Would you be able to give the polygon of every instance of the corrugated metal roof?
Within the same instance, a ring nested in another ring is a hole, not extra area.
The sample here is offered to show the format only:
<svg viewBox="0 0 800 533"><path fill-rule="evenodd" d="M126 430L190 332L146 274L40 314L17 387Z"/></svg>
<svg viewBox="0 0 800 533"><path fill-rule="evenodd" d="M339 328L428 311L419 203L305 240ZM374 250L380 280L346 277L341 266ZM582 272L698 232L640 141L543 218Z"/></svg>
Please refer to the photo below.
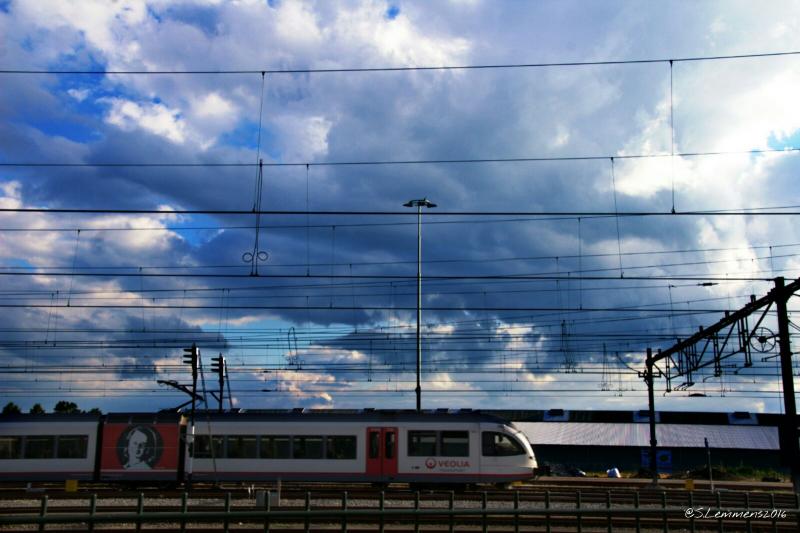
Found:
<svg viewBox="0 0 800 533"><path fill-rule="evenodd" d="M619 423L542 422L515 422L515 426L524 432L533 445L631 446L636 447L649 447L649 424ZM656 431L659 447L672 448L703 448L705 437L712 448L753 449L762 450L779 450L778 427L762 426L734 426L679 424L657 424Z"/></svg>

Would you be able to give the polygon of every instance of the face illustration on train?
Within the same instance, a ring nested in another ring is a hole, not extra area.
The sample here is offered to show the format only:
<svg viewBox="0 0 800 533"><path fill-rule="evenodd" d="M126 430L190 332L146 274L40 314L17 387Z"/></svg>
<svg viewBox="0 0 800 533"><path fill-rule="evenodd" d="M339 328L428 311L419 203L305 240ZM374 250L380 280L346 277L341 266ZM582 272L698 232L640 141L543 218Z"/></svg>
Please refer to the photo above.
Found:
<svg viewBox="0 0 800 533"><path fill-rule="evenodd" d="M129 427L122 433L117 443L117 454L123 468L127 470L138 470L151 469L158 463L163 449L163 445L161 437L157 430L152 426L141 425Z"/></svg>

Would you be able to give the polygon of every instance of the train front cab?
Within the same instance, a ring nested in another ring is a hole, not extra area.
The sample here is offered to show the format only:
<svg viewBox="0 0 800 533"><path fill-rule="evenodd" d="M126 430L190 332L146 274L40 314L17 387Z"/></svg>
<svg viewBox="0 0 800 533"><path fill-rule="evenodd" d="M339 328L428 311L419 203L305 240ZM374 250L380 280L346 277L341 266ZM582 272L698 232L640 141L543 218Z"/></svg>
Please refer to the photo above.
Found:
<svg viewBox="0 0 800 533"><path fill-rule="evenodd" d="M537 466L531 445L525 436L511 425L490 421L465 420L452 422L443 417L439 421L430 420L408 421L390 426L376 426L367 428L366 451L366 481L450 484L479 483L507 484L516 481L531 479Z"/></svg>
<svg viewBox="0 0 800 533"><path fill-rule="evenodd" d="M495 474L501 474L509 480L525 480L533 477L538 467L532 447L526 436L511 424L482 424L480 441L481 455L481 471L490 478ZM498 478L498 482L506 481Z"/></svg>

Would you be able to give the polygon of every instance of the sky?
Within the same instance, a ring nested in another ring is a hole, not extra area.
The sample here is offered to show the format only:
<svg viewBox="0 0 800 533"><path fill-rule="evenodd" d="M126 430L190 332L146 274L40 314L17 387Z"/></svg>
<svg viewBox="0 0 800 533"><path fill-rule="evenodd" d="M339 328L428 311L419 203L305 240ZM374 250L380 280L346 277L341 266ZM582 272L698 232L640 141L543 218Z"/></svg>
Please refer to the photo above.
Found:
<svg viewBox="0 0 800 533"><path fill-rule="evenodd" d="M181 353L194 342L202 353L201 393L217 388L210 357L226 356L229 379L224 405L242 408L415 408L417 215L402 204L425 197L438 205L422 213L422 402L424 408L572 409L645 409L648 401L640 373L647 348L666 349L772 289L772 277L800 277L800 233L797 228L800 127L800 7L794 2L490 1L486 0L394 1L11 1L0 6L0 286L0 400L28 408L38 401L48 409L61 398L106 411L147 411L177 406L188 398L163 382L192 382ZM780 373L774 342L753 343L753 366L746 368L741 353L725 360L720 372L698 371L687 389L682 378L655 380L658 410L781 412ZM776 331L774 308L759 325L758 336L771 337Z"/></svg>

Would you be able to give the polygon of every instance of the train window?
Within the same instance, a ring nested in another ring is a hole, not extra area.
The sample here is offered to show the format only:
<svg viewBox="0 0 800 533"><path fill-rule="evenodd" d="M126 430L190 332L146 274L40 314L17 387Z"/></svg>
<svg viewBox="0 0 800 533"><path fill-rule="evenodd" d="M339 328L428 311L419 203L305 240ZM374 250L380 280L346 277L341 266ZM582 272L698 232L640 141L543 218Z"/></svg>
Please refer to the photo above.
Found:
<svg viewBox="0 0 800 533"><path fill-rule="evenodd" d="M323 438L320 436L294 436L292 441L293 447L293 457L296 459L323 459Z"/></svg>
<svg viewBox="0 0 800 533"><path fill-rule="evenodd" d="M0 437L0 459L16 459L20 458L22 445L21 447L22 438L17 436L6 436L4 437Z"/></svg>
<svg viewBox="0 0 800 533"><path fill-rule="evenodd" d="M27 436L25 440L24 455L25 459L47 459L55 457L55 436Z"/></svg>
<svg viewBox="0 0 800 533"><path fill-rule="evenodd" d="M211 458L210 445L210 438L205 435L198 435L194 437L192 448L190 452L191 456L195 458Z"/></svg>
<svg viewBox="0 0 800 533"><path fill-rule="evenodd" d="M435 456L436 454L437 433L434 431L408 431L408 456Z"/></svg>
<svg viewBox="0 0 800 533"><path fill-rule="evenodd" d="M370 431L369 436L369 458L374 459L379 458L380 454L380 431Z"/></svg>
<svg viewBox="0 0 800 533"><path fill-rule="evenodd" d="M356 459L356 436L328 436L326 440L326 457L329 459Z"/></svg>
<svg viewBox="0 0 800 533"><path fill-rule="evenodd" d="M220 436L214 436L213 438L214 448L212 456L211 443L211 438L207 435L196 435L194 439L194 445L192 453L193 457L198 458L222 458L224 447L224 437Z"/></svg>
<svg viewBox="0 0 800 533"><path fill-rule="evenodd" d="M395 447L396 435L394 431L385 433L385 459L393 459L395 452Z"/></svg>
<svg viewBox="0 0 800 533"><path fill-rule="evenodd" d="M57 458L62 459L85 459L87 456L88 436L84 435L70 435L68 436L59 436L57 442Z"/></svg>
<svg viewBox="0 0 800 533"><path fill-rule="evenodd" d="M482 437L482 452L484 456L504 456L523 455L526 453L524 447L513 437L501 433L493 432L483 432Z"/></svg>
<svg viewBox="0 0 800 533"><path fill-rule="evenodd" d="M290 448L290 436L261 436L260 441L260 457L263 459L286 459L291 457Z"/></svg>
<svg viewBox="0 0 800 533"><path fill-rule="evenodd" d="M450 457L465 457L469 456L469 433L466 431L442 431L440 437L440 444L441 456Z"/></svg>
<svg viewBox="0 0 800 533"><path fill-rule="evenodd" d="M257 436L227 436L227 458L244 458L249 459L258 457L257 442Z"/></svg>

